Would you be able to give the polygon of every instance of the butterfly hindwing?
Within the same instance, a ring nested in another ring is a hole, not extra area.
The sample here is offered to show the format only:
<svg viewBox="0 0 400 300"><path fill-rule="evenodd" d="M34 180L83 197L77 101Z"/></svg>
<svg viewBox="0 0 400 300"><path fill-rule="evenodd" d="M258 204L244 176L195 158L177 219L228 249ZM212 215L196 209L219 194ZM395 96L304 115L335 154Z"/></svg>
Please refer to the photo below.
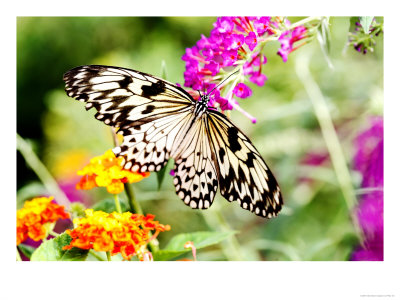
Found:
<svg viewBox="0 0 400 300"><path fill-rule="evenodd" d="M276 215L281 209L283 203L280 189L273 175L264 161L249 139L224 115L216 111L210 111L207 120L210 142L216 158L216 165L218 168L218 178L221 194L229 201L238 201L241 207L263 217L269 218Z"/></svg>
<svg viewBox="0 0 400 300"><path fill-rule="evenodd" d="M185 204L193 208L206 209L210 207L213 201L217 191L218 185L216 168L214 163L212 150L209 143L207 129L205 125L206 120L205 116L196 120L188 134L181 151L175 160L174 174L174 183L177 195L183 200Z"/></svg>

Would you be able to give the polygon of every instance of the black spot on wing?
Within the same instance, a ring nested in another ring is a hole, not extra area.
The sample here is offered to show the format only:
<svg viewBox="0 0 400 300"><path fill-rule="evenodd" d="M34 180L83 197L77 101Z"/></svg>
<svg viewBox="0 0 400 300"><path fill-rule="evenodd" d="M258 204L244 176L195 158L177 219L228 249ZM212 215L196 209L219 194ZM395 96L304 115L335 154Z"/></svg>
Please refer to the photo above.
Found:
<svg viewBox="0 0 400 300"><path fill-rule="evenodd" d="M241 149L241 147L238 141L238 130L233 126L231 127L229 127L227 132L228 134L228 140L230 149L234 152L242 150Z"/></svg>
<svg viewBox="0 0 400 300"><path fill-rule="evenodd" d="M154 111L155 107L154 105L147 105L145 109L145 110L142 111L142 114L148 114Z"/></svg>
<svg viewBox="0 0 400 300"><path fill-rule="evenodd" d="M165 83L161 81L157 81L156 83L151 83L153 84L149 85L142 86L142 96L150 98L148 97L159 95L159 94L164 92L166 89Z"/></svg>

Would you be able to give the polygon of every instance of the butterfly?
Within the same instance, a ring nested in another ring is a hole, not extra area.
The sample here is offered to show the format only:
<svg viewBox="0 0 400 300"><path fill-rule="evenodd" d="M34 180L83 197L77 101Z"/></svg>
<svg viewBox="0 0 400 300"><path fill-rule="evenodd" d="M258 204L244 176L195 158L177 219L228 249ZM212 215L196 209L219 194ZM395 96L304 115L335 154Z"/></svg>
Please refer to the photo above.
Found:
<svg viewBox="0 0 400 300"><path fill-rule="evenodd" d="M112 150L117 157L123 157L123 167L134 172L158 171L165 166L170 158L175 159L173 181L177 195L182 199L184 203L194 209L206 209L211 207L219 185L221 195L230 202L237 201L241 207L262 217L269 218L277 215L283 204L281 192L276 180L261 156L248 137L221 112L208 106L210 94L201 94L197 102L184 88L149 74L125 68L99 65L87 65L74 68L64 74L65 88L67 95L85 103L86 111L94 107L97 111L95 117L106 124L115 127L123 137L123 143Z"/></svg>

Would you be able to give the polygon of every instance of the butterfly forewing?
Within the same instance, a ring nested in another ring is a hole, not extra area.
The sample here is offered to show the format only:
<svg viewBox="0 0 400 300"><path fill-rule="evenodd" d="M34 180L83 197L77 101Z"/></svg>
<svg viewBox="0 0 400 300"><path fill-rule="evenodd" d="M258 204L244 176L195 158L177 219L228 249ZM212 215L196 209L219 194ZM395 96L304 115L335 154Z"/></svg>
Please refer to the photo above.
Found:
<svg viewBox="0 0 400 300"><path fill-rule="evenodd" d="M273 175L264 161L249 139L224 115L216 111L210 111L207 120L208 131L210 132L210 140L216 159L216 165L218 168L219 181L221 194L229 201L238 201L241 207L252 212L260 216L269 218L276 215L281 209L283 203L279 187Z"/></svg>
<svg viewBox="0 0 400 300"><path fill-rule="evenodd" d="M182 144L178 137L183 137L182 131L192 118L193 100L184 90L168 82L145 73L127 69L114 67L92 65L74 68L63 75L66 83L66 91L68 95L86 103L86 109L94 108L98 111L94 117L111 126L117 127L124 137L123 144L113 150L116 155L124 157L124 168L136 171L160 170L166 163L170 157L170 153L176 144Z"/></svg>

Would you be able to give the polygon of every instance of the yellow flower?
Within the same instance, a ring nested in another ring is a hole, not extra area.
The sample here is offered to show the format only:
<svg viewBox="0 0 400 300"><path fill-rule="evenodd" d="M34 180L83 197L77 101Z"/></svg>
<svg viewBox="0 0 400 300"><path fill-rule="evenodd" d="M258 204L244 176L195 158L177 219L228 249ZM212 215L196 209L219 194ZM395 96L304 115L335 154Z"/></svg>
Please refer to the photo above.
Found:
<svg viewBox="0 0 400 300"><path fill-rule="evenodd" d="M138 172L133 172L129 170L123 169L121 165L123 160L122 157L117 158L111 150L107 150L103 155L95 157L90 160L90 163L81 170L76 173L82 177L80 181L75 188L80 189L90 189L96 187L106 187L108 192L112 194L116 194L121 193L124 189L124 183L131 183L140 181L144 178L148 177L151 173L147 172L142 173Z"/></svg>
<svg viewBox="0 0 400 300"><path fill-rule="evenodd" d="M102 211L93 211L93 209L84 210L87 217L73 220L76 229L66 231L72 238L70 245L64 247L64 249L70 249L76 247L83 249L93 249L97 251L110 251L112 255L120 253L124 258L128 260L134 255L141 253L150 240L156 237L159 232L170 230L170 226L159 224L159 222L154 220L154 215L149 214L146 216L138 214L133 214L129 212L121 213L114 212L110 214ZM148 233L152 230L156 230L155 234L150 238Z"/></svg>
<svg viewBox="0 0 400 300"><path fill-rule="evenodd" d="M55 222L59 219L65 219L70 217L69 213L65 212L64 207L52 202L54 197L40 197L25 202L24 207L17 211L17 245L25 241L28 237L36 241L44 239L47 235L47 231L48 225Z"/></svg>

